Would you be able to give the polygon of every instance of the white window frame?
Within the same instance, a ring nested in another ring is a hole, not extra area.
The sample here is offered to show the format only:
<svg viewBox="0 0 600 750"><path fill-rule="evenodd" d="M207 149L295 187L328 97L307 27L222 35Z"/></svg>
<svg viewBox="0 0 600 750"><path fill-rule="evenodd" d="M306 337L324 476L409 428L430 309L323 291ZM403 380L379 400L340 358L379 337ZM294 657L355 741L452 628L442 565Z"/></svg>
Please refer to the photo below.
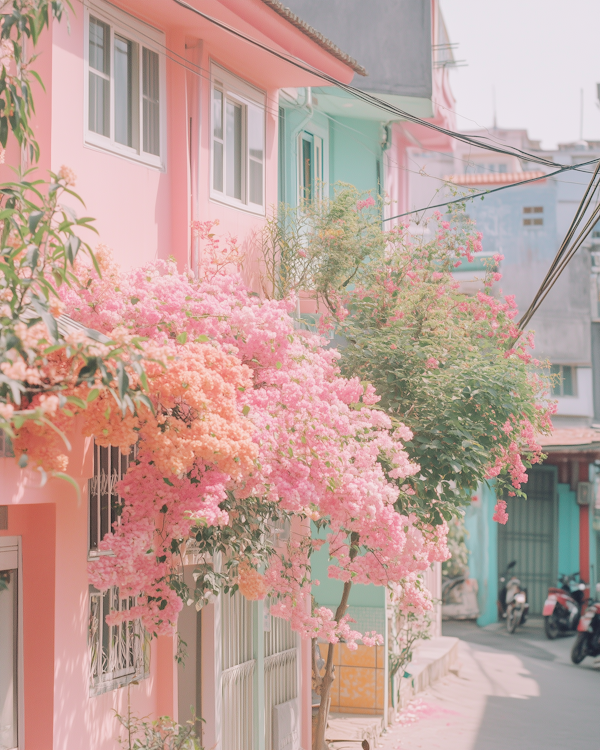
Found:
<svg viewBox="0 0 600 750"><path fill-rule="evenodd" d="M24 660L23 637L23 592L21 536L0 536L0 570L17 569L17 703L17 746L13 750L21 750L25 749L24 720Z"/></svg>
<svg viewBox="0 0 600 750"><path fill-rule="evenodd" d="M231 206L255 214L264 216L266 212L266 129L267 125L266 110L266 93L248 83L211 61L210 124L210 197L213 201ZM215 89L223 92L223 112L227 100L242 105L242 196L241 200L228 196L226 192L226 146L223 138L223 192L214 189L214 144L215 140L213 119L214 95ZM262 109L264 118L263 142L262 204L251 203L249 199L249 165L251 158L249 153L248 138L248 108L249 104Z"/></svg>
<svg viewBox="0 0 600 750"><path fill-rule="evenodd" d="M166 157L167 145L166 130L167 126L166 69L164 50L166 37L164 33L132 16L101 0L86 0L84 12L84 144L89 147L116 155L164 171L166 167ZM115 33L137 44L138 63L137 69L138 79L137 120L136 147L130 147L115 141L114 106L114 37ZM110 36L110 137L104 136L89 129L89 47L90 15L110 26L111 31ZM160 156L143 152L143 89L142 50L143 46L158 55L159 67L159 131Z"/></svg>

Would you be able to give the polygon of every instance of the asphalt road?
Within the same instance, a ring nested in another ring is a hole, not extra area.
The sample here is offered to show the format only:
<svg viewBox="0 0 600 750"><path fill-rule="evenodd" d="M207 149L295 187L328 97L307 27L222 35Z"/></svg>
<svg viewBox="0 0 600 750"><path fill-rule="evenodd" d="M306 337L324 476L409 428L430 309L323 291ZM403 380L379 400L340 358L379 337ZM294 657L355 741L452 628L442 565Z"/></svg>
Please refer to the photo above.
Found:
<svg viewBox="0 0 600 750"><path fill-rule="evenodd" d="M443 635L458 637L462 640L460 666L456 674L450 674L420 695L384 740L384 750L508 750L600 750L600 665L588 656L579 667L570 663L570 651L574 638L570 637L547 641L540 618L529 622L511 636L501 624L480 628L471 622L444 622Z"/></svg>

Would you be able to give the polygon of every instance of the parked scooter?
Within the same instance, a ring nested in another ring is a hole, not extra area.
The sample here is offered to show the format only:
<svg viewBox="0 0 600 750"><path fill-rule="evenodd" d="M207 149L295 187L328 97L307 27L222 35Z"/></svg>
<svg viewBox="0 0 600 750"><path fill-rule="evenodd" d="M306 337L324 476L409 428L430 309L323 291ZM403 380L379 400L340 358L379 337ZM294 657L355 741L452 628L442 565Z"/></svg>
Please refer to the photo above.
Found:
<svg viewBox="0 0 600 750"><path fill-rule="evenodd" d="M500 579L500 583L503 584L499 590L497 606L498 605L499 618L506 618L507 629L509 633L514 633L518 625L525 623L529 607L527 600L527 590L521 586L520 580L509 572L517 565L516 561L512 561L507 567L505 574Z"/></svg>
<svg viewBox="0 0 600 750"><path fill-rule="evenodd" d="M589 655L594 657L600 655L600 601L597 600L600 595L600 582L596 586L596 601L590 599L588 606L585 612L580 618L577 628L577 636L571 652L571 659L574 664L578 664L582 662L585 657Z"/></svg>
<svg viewBox="0 0 600 750"><path fill-rule="evenodd" d="M561 588L549 587L548 595L543 607L544 627L547 638L552 640L563 634L576 630L584 605L584 598L585 584L579 581L579 572L570 576L564 575L560 578Z"/></svg>

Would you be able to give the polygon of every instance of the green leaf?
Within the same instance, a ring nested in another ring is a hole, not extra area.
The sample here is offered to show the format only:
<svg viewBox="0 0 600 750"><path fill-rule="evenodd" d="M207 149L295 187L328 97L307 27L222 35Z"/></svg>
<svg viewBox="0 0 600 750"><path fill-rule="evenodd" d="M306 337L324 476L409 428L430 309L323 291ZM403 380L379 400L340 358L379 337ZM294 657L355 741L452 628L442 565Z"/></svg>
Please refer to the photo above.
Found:
<svg viewBox="0 0 600 750"><path fill-rule="evenodd" d="M117 384L120 397L122 400L129 387L129 378L126 372L124 363L120 360L117 364Z"/></svg>
<svg viewBox="0 0 600 750"><path fill-rule="evenodd" d="M94 388L88 393L86 401L89 403L93 402L99 395L100 391L96 388Z"/></svg>
<svg viewBox="0 0 600 750"><path fill-rule="evenodd" d="M279 361L277 361L276 364L276 369L278 370L282 368L282 363Z"/></svg>
<svg viewBox="0 0 600 750"><path fill-rule="evenodd" d="M250 406L246 404L243 408L242 411L243 415L246 416L250 413Z"/></svg>
<svg viewBox="0 0 600 750"><path fill-rule="evenodd" d="M163 480L168 486L173 487L174 487L174 485L167 477L163 477Z"/></svg>
<svg viewBox="0 0 600 750"><path fill-rule="evenodd" d="M184 345L187 341L188 337L188 333L185 331L181 333L176 337L176 340L179 344Z"/></svg>
<svg viewBox="0 0 600 750"><path fill-rule="evenodd" d="M197 336L195 340L196 343L204 343L209 341L209 337L203 334Z"/></svg>

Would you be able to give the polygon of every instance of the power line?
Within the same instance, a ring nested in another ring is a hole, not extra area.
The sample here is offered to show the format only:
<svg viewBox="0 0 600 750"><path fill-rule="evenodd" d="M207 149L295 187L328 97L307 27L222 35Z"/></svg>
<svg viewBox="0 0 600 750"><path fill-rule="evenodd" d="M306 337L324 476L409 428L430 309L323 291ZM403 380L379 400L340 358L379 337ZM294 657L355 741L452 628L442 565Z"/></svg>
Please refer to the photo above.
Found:
<svg viewBox="0 0 600 750"><path fill-rule="evenodd" d="M503 185L499 187L477 193L466 195L460 198L447 201L441 203L412 210L383 219L382 221L389 221L409 216L413 214L457 204L480 197L493 194L502 190L543 180L561 173L575 169L575 165L566 165L559 169L533 178ZM586 166L590 164L600 164L600 159L594 159L576 166Z"/></svg>
<svg viewBox="0 0 600 750"><path fill-rule="evenodd" d="M539 157L517 148L504 149L490 144L483 144L481 140L488 141L488 137L471 137L442 127L411 114L371 94L344 83L291 55L277 51L268 45L193 7L183 0L172 0L178 5L190 11L231 34L319 78L351 94L357 98L378 108L395 115L402 119L434 130L455 139L478 148L517 157L530 162L556 168L556 163L548 159Z"/></svg>
<svg viewBox="0 0 600 750"><path fill-rule="evenodd" d="M523 330L528 324L547 296L570 261L574 256L596 224L600 215L600 203L595 207L577 238L573 241L576 232L588 210L600 186L600 163L598 163L587 188L579 204L568 230L546 275L527 310L518 323L519 330Z"/></svg>

